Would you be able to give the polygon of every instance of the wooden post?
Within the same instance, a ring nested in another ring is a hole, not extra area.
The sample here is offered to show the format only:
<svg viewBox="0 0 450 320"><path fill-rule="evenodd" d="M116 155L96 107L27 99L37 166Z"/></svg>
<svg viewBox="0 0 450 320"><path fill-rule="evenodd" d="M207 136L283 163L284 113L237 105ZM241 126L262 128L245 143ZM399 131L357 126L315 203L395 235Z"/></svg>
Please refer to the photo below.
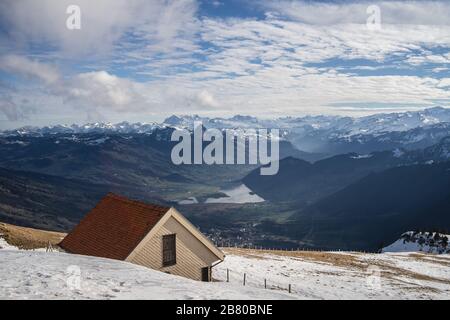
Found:
<svg viewBox="0 0 450 320"><path fill-rule="evenodd" d="M246 273L244 273L243 282L244 287L246 284Z"/></svg>
<svg viewBox="0 0 450 320"><path fill-rule="evenodd" d="M227 267L227 282L229 282L229 270Z"/></svg>
<svg viewBox="0 0 450 320"><path fill-rule="evenodd" d="M288 290L290 294L291 292L291 284L289 284L289 289Z"/></svg>
<svg viewBox="0 0 450 320"><path fill-rule="evenodd" d="M264 280L264 286L266 290L267 288L267 282L265 278Z"/></svg>
<svg viewBox="0 0 450 320"><path fill-rule="evenodd" d="M53 252L53 248L51 243L49 240L47 244L46 252Z"/></svg>

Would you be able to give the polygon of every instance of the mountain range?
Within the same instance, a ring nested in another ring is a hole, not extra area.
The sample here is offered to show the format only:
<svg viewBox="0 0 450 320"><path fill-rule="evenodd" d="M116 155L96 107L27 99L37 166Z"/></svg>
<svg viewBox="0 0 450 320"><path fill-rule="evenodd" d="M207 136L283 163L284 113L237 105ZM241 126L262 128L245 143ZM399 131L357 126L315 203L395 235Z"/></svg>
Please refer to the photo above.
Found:
<svg viewBox="0 0 450 320"><path fill-rule="evenodd" d="M190 128L195 121L199 121L207 128L257 128L280 129L282 138L290 142L298 149L307 152L321 154L323 158L333 155L351 152L363 153L393 149L401 147L411 149L424 148L434 144L448 135L450 128L450 109L439 107L435 107L419 111L372 115L358 118L337 116L323 116L287 117L275 119L260 119L248 116L236 116L229 118L211 118L196 116L173 116L163 121L170 126Z"/></svg>
<svg viewBox="0 0 450 320"><path fill-rule="evenodd" d="M171 116L161 123L133 123L123 122L118 124L104 123L94 123L83 125L60 125L40 128L36 127L24 127L19 129L0 132L0 136L43 136L63 134L97 133L104 134L116 133L125 134L150 134L156 131L171 127L177 129L183 128L192 129L195 122L201 122L205 128L230 129L280 129L282 138L290 142L299 150L310 153L320 154L322 158L332 155L351 152L366 152L386 150L401 147L411 149L427 147L438 142L447 135L450 130L450 109L439 107L435 107L419 111L384 114L379 114L357 118L337 116L320 116L288 117L273 119L259 119L255 117L238 115L228 118L212 118L195 115L179 116Z"/></svg>

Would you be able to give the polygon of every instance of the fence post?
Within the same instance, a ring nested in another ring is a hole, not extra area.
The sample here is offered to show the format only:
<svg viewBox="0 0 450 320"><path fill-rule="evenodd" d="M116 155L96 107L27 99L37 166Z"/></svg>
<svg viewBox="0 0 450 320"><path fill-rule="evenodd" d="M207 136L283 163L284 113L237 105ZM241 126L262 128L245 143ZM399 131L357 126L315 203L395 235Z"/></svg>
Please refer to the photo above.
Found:
<svg viewBox="0 0 450 320"><path fill-rule="evenodd" d="M264 279L264 286L266 290L267 288L267 281L268 280Z"/></svg>
<svg viewBox="0 0 450 320"><path fill-rule="evenodd" d="M243 282L244 287L246 284L246 273L244 273Z"/></svg>
<svg viewBox="0 0 450 320"><path fill-rule="evenodd" d="M289 284L289 293L291 293L291 284Z"/></svg>
<svg viewBox="0 0 450 320"><path fill-rule="evenodd" d="M229 282L229 270L227 267L227 282Z"/></svg>
<svg viewBox="0 0 450 320"><path fill-rule="evenodd" d="M46 252L53 252L53 248L51 243L52 242L48 241L46 249Z"/></svg>

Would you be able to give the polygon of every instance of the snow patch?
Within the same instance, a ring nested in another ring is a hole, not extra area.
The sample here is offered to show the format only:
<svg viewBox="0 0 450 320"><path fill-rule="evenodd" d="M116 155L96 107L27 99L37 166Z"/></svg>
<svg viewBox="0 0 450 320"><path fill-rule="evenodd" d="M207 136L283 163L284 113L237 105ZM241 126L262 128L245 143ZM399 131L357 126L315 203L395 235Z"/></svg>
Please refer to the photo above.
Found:
<svg viewBox="0 0 450 320"><path fill-rule="evenodd" d="M398 149L393 150L393 153L394 157L399 158L401 157L406 153L400 149L396 148Z"/></svg>
<svg viewBox="0 0 450 320"><path fill-rule="evenodd" d="M396 241L392 244L384 248L383 248L382 252L419 252L434 253L439 254L450 253L450 247L448 243L449 241L450 235L443 234L430 232L416 232L410 231L405 233Z"/></svg>
<svg viewBox="0 0 450 320"><path fill-rule="evenodd" d="M367 154L365 155L360 155L350 157L353 159L365 159L372 158L373 156L373 154Z"/></svg>
<svg viewBox="0 0 450 320"><path fill-rule="evenodd" d="M178 204L183 205L198 204L199 202L196 197L190 197L184 200L178 201Z"/></svg>

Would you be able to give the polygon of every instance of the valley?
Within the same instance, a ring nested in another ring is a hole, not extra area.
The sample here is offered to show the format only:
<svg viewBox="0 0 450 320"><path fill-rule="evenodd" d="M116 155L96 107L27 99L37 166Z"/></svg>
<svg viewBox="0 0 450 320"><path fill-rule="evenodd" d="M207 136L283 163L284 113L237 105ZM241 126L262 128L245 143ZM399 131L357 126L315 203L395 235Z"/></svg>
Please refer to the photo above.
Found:
<svg viewBox="0 0 450 320"><path fill-rule="evenodd" d="M57 231L67 232L109 191L137 199L176 207L218 244L248 247L281 248L337 249L377 251L384 244L392 241L406 230L426 229L430 231L450 228L448 217L450 193L448 166L450 159L450 132L447 122L450 112L441 107L422 111L354 118L324 116L267 120L240 116L229 118L172 117L160 124L97 124L18 129L0 132L0 219L5 222ZM259 165L174 165L169 157L175 143L170 138L176 127L190 129L193 121L201 120L205 128L281 128L279 172L275 176L261 176ZM360 135L382 138L385 143L376 147ZM314 144L318 146L326 142L328 146L323 149L310 149L305 139L316 139ZM341 146L337 150L330 147L330 143Z"/></svg>

